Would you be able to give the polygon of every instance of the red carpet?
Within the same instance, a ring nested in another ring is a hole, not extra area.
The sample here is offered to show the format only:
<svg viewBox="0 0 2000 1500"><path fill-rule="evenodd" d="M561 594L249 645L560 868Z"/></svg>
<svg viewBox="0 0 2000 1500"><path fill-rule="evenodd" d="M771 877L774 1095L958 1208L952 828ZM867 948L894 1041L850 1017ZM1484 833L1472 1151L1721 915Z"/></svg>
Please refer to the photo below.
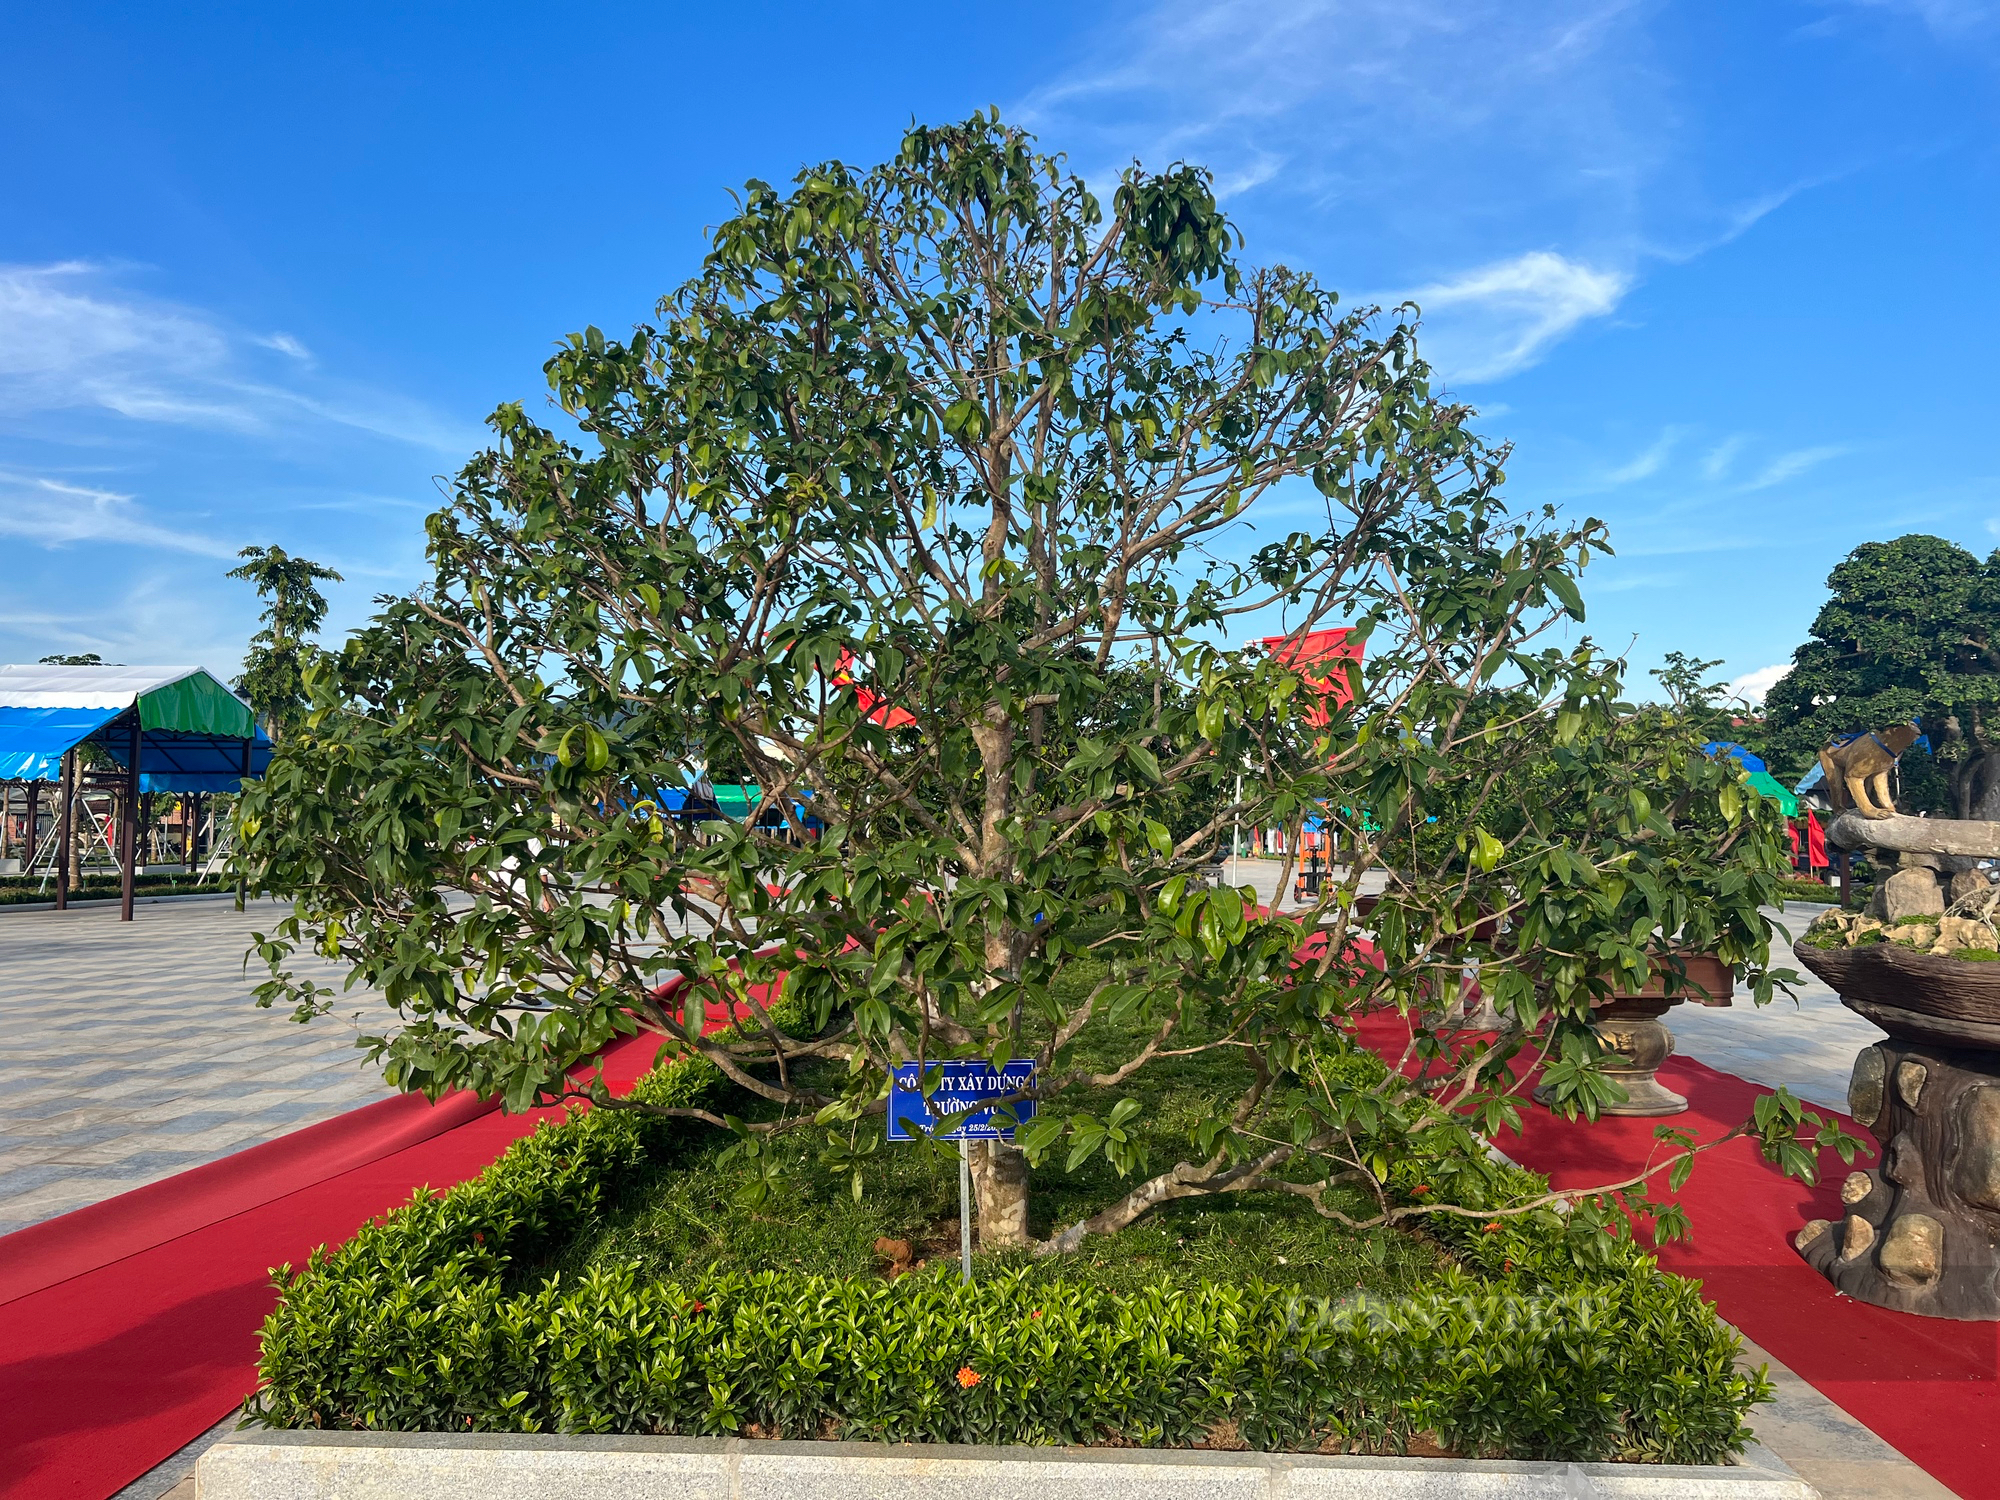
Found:
<svg viewBox="0 0 2000 1500"><path fill-rule="evenodd" d="M1721 1316L1965 1500L2000 1497L2000 1324L1955 1322L1893 1313L1840 1296L1793 1252L1790 1239L1809 1218L1841 1218L1838 1188L1849 1168L1830 1152L1822 1158L1823 1185L1809 1189L1764 1162L1753 1143L1739 1140L1703 1156L1679 1197L1693 1222L1693 1240L1661 1249L1664 1268L1699 1281ZM1707 1140L1748 1118L1756 1098L1769 1091L1689 1059L1673 1058L1658 1071L1661 1083L1690 1099L1689 1112L1666 1120L1610 1119L1575 1125L1531 1109L1521 1135L1498 1138L1500 1150L1563 1188L1617 1181L1655 1158L1654 1127L1662 1123L1694 1129ZM1401 1049L1402 1023L1388 1017L1365 1025L1362 1039L1393 1057ZM1846 1120L1848 1130L1872 1141L1865 1131ZM1854 1167L1874 1164L1866 1155Z"/></svg>
<svg viewBox="0 0 2000 1500"><path fill-rule="evenodd" d="M0 1494L12 1500L104 1500L228 1415L254 1387L258 1329L274 1302L270 1267L303 1261L314 1246L340 1244L364 1222L399 1205L419 1186L446 1187L475 1175L554 1110L511 1116L461 1094L431 1106L415 1095L387 1100L0 1239ZM646 1034L614 1044L601 1060L607 1083L621 1092L652 1064L660 1039ZM708 1029L726 1024L718 1005Z"/></svg>

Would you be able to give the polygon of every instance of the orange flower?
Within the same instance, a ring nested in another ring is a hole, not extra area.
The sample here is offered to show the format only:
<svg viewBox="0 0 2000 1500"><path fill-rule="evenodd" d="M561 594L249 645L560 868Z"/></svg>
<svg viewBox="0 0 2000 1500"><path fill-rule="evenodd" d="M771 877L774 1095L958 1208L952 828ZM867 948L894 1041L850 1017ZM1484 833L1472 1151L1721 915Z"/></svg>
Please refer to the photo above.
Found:
<svg viewBox="0 0 2000 1500"><path fill-rule="evenodd" d="M1502 1227L1500 1221L1496 1220L1487 1223L1483 1228L1483 1232L1488 1233L1494 1233L1499 1231Z"/></svg>
<svg viewBox="0 0 2000 1500"><path fill-rule="evenodd" d="M1429 1183L1420 1183L1415 1186L1413 1190L1413 1194L1420 1195L1427 1194L1431 1189Z"/></svg>
<svg viewBox="0 0 2000 1500"><path fill-rule="evenodd" d="M1043 1315L1043 1309L1034 1309L1030 1315L1031 1319L1040 1319Z"/></svg>
<svg viewBox="0 0 2000 1500"><path fill-rule="evenodd" d="M984 1378L977 1372L968 1366L959 1369L956 1373L956 1378L960 1386L968 1390L978 1385Z"/></svg>

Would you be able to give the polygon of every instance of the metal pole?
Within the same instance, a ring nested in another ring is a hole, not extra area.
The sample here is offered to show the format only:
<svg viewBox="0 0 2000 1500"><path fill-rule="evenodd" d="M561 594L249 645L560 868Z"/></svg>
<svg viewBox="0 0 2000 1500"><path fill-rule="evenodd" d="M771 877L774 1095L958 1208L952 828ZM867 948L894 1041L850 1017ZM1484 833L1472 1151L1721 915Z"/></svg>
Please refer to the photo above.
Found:
<svg viewBox="0 0 2000 1500"><path fill-rule="evenodd" d="M23 873L28 873L31 869L38 849L39 793L40 782L29 782L27 789L27 814L23 860Z"/></svg>
<svg viewBox="0 0 2000 1500"><path fill-rule="evenodd" d="M66 910L71 865L74 821L75 781L75 750L73 746L61 759L60 800L57 832L58 836L56 894L55 905L57 910Z"/></svg>
<svg viewBox="0 0 2000 1500"><path fill-rule="evenodd" d="M1237 807L1234 817L1234 828L1232 836L1232 857L1237 866L1233 873L1239 883L1241 878L1240 861L1243 855L1240 806L1242 798L1242 777L1240 773L1235 777L1235 793L1234 797Z"/></svg>
<svg viewBox="0 0 2000 1500"><path fill-rule="evenodd" d="M972 1180L970 1142L962 1137L959 1142L961 1161L960 1179L961 1201L961 1260L962 1280L967 1283L971 1282L972 1234L971 1184Z"/></svg>
<svg viewBox="0 0 2000 1500"><path fill-rule="evenodd" d="M243 742L241 754L241 774L237 791L238 798L242 793L242 783L250 777L252 761L252 750L255 729L253 724L252 736L246 738ZM235 907L239 912L245 910L246 890L246 882L239 859L239 877L237 882Z"/></svg>
<svg viewBox="0 0 2000 1500"><path fill-rule="evenodd" d="M137 828L140 793L141 719L136 703L132 713L123 815L119 828L119 857L122 868L120 922L129 922L133 919L137 850Z"/></svg>

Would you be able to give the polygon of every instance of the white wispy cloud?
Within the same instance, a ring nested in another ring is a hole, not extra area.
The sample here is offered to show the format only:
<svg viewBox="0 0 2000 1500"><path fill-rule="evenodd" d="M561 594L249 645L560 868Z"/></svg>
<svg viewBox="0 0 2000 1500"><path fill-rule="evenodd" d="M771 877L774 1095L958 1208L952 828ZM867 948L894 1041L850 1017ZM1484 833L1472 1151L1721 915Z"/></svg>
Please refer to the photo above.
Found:
<svg viewBox="0 0 2000 1500"><path fill-rule="evenodd" d="M1168 0L1101 32L1074 67L1030 94L1012 113L1079 146L1084 168L1102 174L1137 155L1156 165L1180 156L1204 161L1225 181L1246 176L1268 181L1268 169L1244 170L1250 162L1292 164L1330 186L1352 173L1324 157L1363 143L1381 158L1481 122L1514 131L1524 110L1547 121L1593 108L1604 93L1587 74L1608 35L1634 7L1631 0L1554 0L1531 8L1490 0ZM1559 79L1581 85L1566 94L1547 88Z"/></svg>
<svg viewBox="0 0 2000 1500"><path fill-rule="evenodd" d="M1629 484L1651 477L1661 471L1681 437L1680 429L1669 427L1663 431L1658 440L1628 462L1610 470L1604 476L1604 483L1614 486Z"/></svg>
<svg viewBox="0 0 2000 1500"><path fill-rule="evenodd" d="M1761 704L1770 690L1790 669L1790 663L1779 663L1758 668L1737 677L1728 686L1728 696L1751 705Z"/></svg>
<svg viewBox="0 0 2000 1500"><path fill-rule="evenodd" d="M1744 491L1757 491L1781 484L1849 451L1847 445L1836 444L1804 448L1781 454L1765 465L1756 475L1741 486Z"/></svg>
<svg viewBox="0 0 2000 1500"><path fill-rule="evenodd" d="M2000 7L1988 0L1841 0L1844 4L1858 8L1904 14L1916 18L1940 36L1955 37L2000 26Z"/></svg>
<svg viewBox="0 0 2000 1500"><path fill-rule="evenodd" d="M1252 255L1314 268L1351 294L1361 285L1409 289L1361 302L1415 300L1425 308L1427 356L1451 382L1495 381L1536 364L1568 334L1617 310L1648 251L1643 185L1656 168L1668 111L1658 73L1644 62L1646 6L1634 0L1553 0L1527 7L1504 0L1167 0L1103 30L1070 70L1031 94L1013 113L1068 152L1086 176L1103 183L1136 157L1155 169L1180 158L1208 165L1233 214L1259 213L1276 241L1253 235ZM1714 226L1682 216L1680 240L1711 236Z"/></svg>
<svg viewBox="0 0 2000 1500"><path fill-rule="evenodd" d="M1718 481L1726 475L1738 454L1742 451L1748 440L1745 435L1737 434L1725 439L1710 449L1703 457L1700 467L1702 477L1712 482Z"/></svg>
<svg viewBox="0 0 2000 1500"><path fill-rule="evenodd" d="M1449 378L1470 383L1499 379L1533 365L1558 341L1586 321L1612 313L1632 283L1628 273L1588 265L1549 251L1535 251L1471 270L1451 279L1418 288L1408 294L1425 312L1429 357Z"/></svg>
<svg viewBox="0 0 2000 1500"><path fill-rule="evenodd" d="M287 355L302 362L311 362L312 356L309 350L297 339L291 335L283 332L276 332L263 336L253 338L251 342Z"/></svg>
<svg viewBox="0 0 2000 1500"><path fill-rule="evenodd" d="M189 577L173 565L144 568L128 585L91 598L89 610L0 610L0 659L35 660L46 654L96 652L108 661L127 663L167 662L201 664L226 682L241 670L244 637L250 629L256 602L246 594L210 601L210 608L189 609Z"/></svg>
<svg viewBox="0 0 2000 1500"><path fill-rule="evenodd" d="M290 334L244 335L202 310L142 296L120 286L111 269L81 260L39 265L0 265L0 401L9 415L96 409L133 420L276 438L292 432L303 418L439 451L464 452L477 444L476 430L441 419L418 403L383 391L325 382L298 385L312 359L304 345ZM283 355L291 366L284 379L258 367L254 351L261 348Z"/></svg>
<svg viewBox="0 0 2000 1500"><path fill-rule="evenodd" d="M235 555L236 547L220 539L158 523L137 505L133 495L57 481L44 477L0 474L0 489L6 497L0 505L0 534L18 537L54 547L83 542L163 548L221 559Z"/></svg>
<svg viewBox="0 0 2000 1500"><path fill-rule="evenodd" d="M1637 590L1679 585L1685 576L1677 572L1655 572L1651 573L1627 573L1608 578L1593 577L1588 583L1588 593L1595 595L1615 594Z"/></svg>

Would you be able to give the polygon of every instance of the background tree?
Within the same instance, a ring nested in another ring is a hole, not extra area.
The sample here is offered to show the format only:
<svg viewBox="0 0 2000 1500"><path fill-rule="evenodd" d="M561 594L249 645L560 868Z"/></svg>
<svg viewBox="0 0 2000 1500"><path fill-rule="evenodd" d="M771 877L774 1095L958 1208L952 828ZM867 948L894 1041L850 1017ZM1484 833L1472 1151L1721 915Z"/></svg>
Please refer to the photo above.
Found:
<svg viewBox="0 0 2000 1500"><path fill-rule="evenodd" d="M1906 811L1937 811L1963 818L2000 818L2000 643L2000 551L1984 562L1946 539L1910 534L1887 543L1864 543L1833 569L1827 581L1831 595L1813 621L1810 639L1794 653L1793 666L1766 696L1766 710L1775 741L1802 770L1835 735L1872 730L1919 719L1944 776L1931 775L1918 752L1905 755L1899 802Z"/></svg>
<svg viewBox="0 0 2000 1500"><path fill-rule="evenodd" d="M39 659L40 664L47 664L71 666L117 665L104 662L99 653L84 653L82 654L60 654L45 656Z"/></svg>
<svg viewBox="0 0 2000 1500"><path fill-rule="evenodd" d="M1722 660L1703 660L1674 649L1665 653L1662 666L1648 673L1657 681L1666 701L1662 705L1685 730L1702 737L1702 741L1732 743L1769 762L1773 753L1768 727L1761 713L1753 712L1743 700L1731 697L1727 680L1710 678Z"/></svg>
<svg viewBox="0 0 2000 1500"><path fill-rule="evenodd" d="M289 556L281 547L252 547L243 548L238 555L249 560L226 575L251 582L266 605L260 616L265 626L252 637L237 688L245 694L275 741L293 724L304 704L303 667L313 647L311 640L326 616L328 604L317 584L344 581L339 573L302 557Z"/></svg>
<svg viewBox="0 0 2000 1500"><path fill-rule="evenodd" d="M314 706L243 806L251 880L293 898L294 912L263 944L275 976L262 994L311 1015L331 997L285 967L298 945L345 957L393 1009L373 1048L400 1087L500 1092L514 1109L581 1089L605 1107L642 1108L571 1076L579 1061L635 1029L702 1053L775 1112L755 1123L672 1109L734 1131L752 1174L779 1170L803 1136L863 1181L895 1064L1034 1057L1041 1113L1019 1144L981 1147L976 1168L982 1243L1066 1249L1176 1198L1279 1185L1335 1215L1329 1184L1365 1183L1376 1222L1460 1209L1394 1196L1393 1163L1420 1136L1472 1178L1491 1170L1480 1138L1521 1107L1504 1055L1534 1037L1558 1059L1547 1076L1568 1109L1610 1098L1587 1027L1591 999L1637 984L1670 941L1721 951L1768 996L1766 902L1784 868L1771 817L1684 734L1634 733L1614 660L1539 638L1583 609L1573 573L1604 546L1602 526L1507 512L1502 461L1418 358L1410 315L1345 309L1309 275L1241 265L1205 172L1130 170L1106 207L1020 132L979 119L910 132L896 158L867 173L834 162L803 172L789 195L754 182L699 273L624 343L588 329L548 363L550 383L588 450L506 407L429 530L432 581L307 669ZM1296 916L1190 879L1230 820L1280 825L1351 807L1349 880ZM1147 1163L1123 1127L1144 1104L1124 1087L1151 1064L1223 1050L1253 1060L1253 1082L1187 1125L1183 1160ZM1368 1013L1435 1006L1473 965L1514 1021L1496 1051L1419 1024L1420 1077L1354 1067L1347 1028ZM1296 632L1345 623L1368 643L1350 708L1321 711L1298 670L1225 637L1232 619L1275 612ZM656 796L695 761L746 766L788 826L690 831L659 817ZM1028 1165L1101 1157L1137 1180L1076 1225L1031 1223ZM705 1036L655 990L668 975L750 1010L748 1036ZM1520 808L1504 798L1524 765L1553 765L1561 808ZM1280 485L1318 515L1265 538L1248 523ZM779 1029L762 1003L778 982L811 1018L800 1036ZM1390 885L1358 943L1358 881L1381 869ZM1769 1117L1767 1147L1801 1166L1795 1114ZM1113 1067L1083 1065L1081 1041L1131 1032ZM811 838L793 808L804 791L825 833Z"/></svg>

